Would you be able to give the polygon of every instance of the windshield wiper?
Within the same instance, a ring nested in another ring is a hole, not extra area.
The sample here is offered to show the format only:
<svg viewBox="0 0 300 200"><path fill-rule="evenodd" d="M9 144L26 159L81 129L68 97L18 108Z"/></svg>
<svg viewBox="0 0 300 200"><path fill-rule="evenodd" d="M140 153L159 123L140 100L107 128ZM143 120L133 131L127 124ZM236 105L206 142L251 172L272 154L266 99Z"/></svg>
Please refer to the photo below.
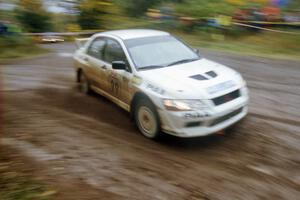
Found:
<svg viewBox="0 0 300 200"><path fill-rule="evenodd" d="M139 67L138 69L144 70L144 69L148 70L146 69L151 69L162 68L166 66L164 65L149 65L147 66Z"/></svg>
<svg viewBox="0 0 300 200"><path fill-rule="evenodd" d="M194 58L192 59L184 59L177 61L171 63L166 66L170 66L180 64L186 63L198 60L201 58Z"/></svg>

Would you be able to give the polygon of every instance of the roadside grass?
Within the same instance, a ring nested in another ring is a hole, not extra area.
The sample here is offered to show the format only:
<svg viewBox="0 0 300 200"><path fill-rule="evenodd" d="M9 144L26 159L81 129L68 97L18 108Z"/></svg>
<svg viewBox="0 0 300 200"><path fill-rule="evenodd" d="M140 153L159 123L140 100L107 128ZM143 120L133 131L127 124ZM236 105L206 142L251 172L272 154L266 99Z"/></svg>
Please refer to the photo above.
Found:
<svg viewBox="0 0 300 200"><path fill-rule="evenodd" d="M3 37L3 35L0 39L0 62L12 59L19 58L29 57L46 53L50 52L50 50L42 48L38 46L30 39L25 37L19 36L9 36Z"/></svg>
<svg viewBox="0 0 300 200"><path fill-rule="evenodd" d="M36 55L38 55L50 52L49 50L36 46L34 44L31 46L18 46L13 48L11 47L7 47L2 49L1 51L2 51L0 55L0 60L11 59L15 58L28 57Z"/></svg>
<svg viewBox="0 0 300 200"><path fill-rule="evenodd" d="M130 28L149 28L153 27L158 23L154 21L150 21L142 18L135 18L119 15L104 15L103 19L103 23L102 26L107 30L127 29Z"/></svg>
<svg viewBox="0 0 300 200"><path fill-rule="evenodd" d="M150 28L168 31L182 39L195 48L203 48L215 50L237 54L250 55L273 58L289 59L300 60L300 30L298 35L262 31L260 32L247 31L233 32L233 35L227 32L206 30L203 28L199 28L204 30L195 29L194 31L184 31L181 25L173 22L163 22L139 18L133 18L117 15L107 15L104 19L105 23L103 25L108 30L132 28Z"/></svg>
<svg viewBox="0 0 300 200"><path fill-rule="evenodd" d="M219 35L200 32L194 32L191 34L188 33L175 31L173 34L183 39L188 43L194 47L199 48L204 48L226 52L238 54L259 56L264 57L300 60L300 35L286 35L278 33L262 32L258 33L254 33L238 37L226 36L219 34Z"/></svg>
<svg viewBox="0 0 300 200"><path fill-rule="evenodd" d="M0 146L0 199L3 200L49 200L53 199L53 196L56 192L47 187L44 183L40 183L40 181L33 179L32 169L28 168L20 158L12 152L8 152L7 148Z"/></svg>

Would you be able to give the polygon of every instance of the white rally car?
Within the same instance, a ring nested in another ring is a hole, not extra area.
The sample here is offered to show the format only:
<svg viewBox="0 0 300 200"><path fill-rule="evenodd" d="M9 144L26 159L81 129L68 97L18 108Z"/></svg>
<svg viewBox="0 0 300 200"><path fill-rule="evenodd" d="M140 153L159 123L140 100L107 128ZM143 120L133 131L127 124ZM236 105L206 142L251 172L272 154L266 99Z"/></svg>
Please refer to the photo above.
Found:
<svg viewBox="0 0 300 200"><path fill-rule="evenodd" d="M203 136L215 133L228 127L239 121L247 114L248 92L245 82L240 74L232 69L204 58L196 51L168 33L154 30L136 29L132 30L122 30L112 31L95 34L82 45L83 39L78 41L79 47L74 56L77 79L83 92L88 93L92 90L106 97L121 107L130 112L138 128L145 137L156 138L163 132L180 137L190 137Z"/></svg>

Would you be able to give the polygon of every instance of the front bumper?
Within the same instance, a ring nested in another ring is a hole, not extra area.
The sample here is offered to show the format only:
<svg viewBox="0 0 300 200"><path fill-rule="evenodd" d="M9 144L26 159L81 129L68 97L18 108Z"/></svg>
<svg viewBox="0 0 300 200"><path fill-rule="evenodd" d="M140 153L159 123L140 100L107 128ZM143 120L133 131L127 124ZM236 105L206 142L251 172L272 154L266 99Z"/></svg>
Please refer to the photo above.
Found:
<svg viewBox="0 0 300 200"><path fill-rule="evenodd" d="M159 110L159 114L161 119L162 127L163 131L169 134L180 137L191 137L204 136L212 134L224 129L234 124L247 115L248 109L247 105L248 103L248 97L249 96L245 95L222 105L214 107L209 113L204 113L200 111L180 112L176 112L163 110Z"/></svg>

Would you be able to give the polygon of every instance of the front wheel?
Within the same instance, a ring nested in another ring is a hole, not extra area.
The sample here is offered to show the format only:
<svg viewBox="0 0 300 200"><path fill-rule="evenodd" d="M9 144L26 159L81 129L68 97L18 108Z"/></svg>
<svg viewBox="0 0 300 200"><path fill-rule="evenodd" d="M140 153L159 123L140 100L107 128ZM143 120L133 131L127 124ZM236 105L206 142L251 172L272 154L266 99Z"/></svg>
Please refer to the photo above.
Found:
<svg viewBox="0 0 300 200"><path fill-rule="evenodd" d="M142 99L137 103L134 115L135 121L136 124L141 133L146 137L152 139L157 139L160 135L161 134L160 129L160 123L158 114L155 107L151 101L147 99Z"/></svg>

